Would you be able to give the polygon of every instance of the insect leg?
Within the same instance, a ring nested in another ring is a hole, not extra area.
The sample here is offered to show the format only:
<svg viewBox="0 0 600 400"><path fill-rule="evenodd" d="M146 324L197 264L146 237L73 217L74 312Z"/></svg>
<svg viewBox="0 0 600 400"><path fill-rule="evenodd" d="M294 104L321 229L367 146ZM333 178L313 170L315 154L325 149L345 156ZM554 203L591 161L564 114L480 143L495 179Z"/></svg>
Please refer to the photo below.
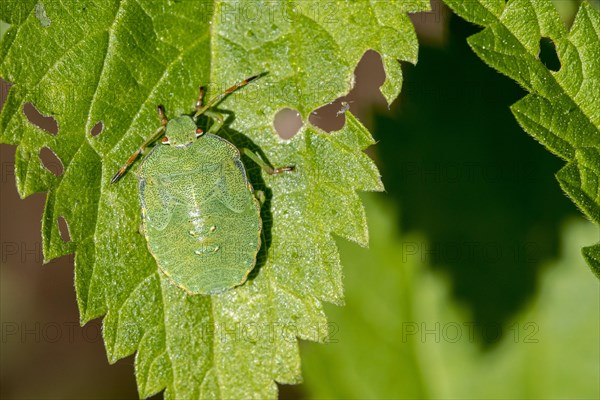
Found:
<svg viewBox="0 0 600 400"><path fill-rule="evenodd" d="M120 179L137 158L139 155L144 153L146 148L151 144L162 136L166 128L168 122L163 105L158 105L157 110L160 120L162 126L155 131L152 136L145 141L136 152L131 155L126 162L118 171L111 180L111 184L114 183Z"/></svg>
<svg viewBox="0 0 600 400"><path fill-rule="evenodd" d="M157 109L162 127L166 127L168 120L166 116L164 108L162 105L158 105L157 108Z"/></svg>
<svg viewBox="0 0 600 400"><path fill-rule="evenodd" d="M141 154L143 154L147 147L155 141L162 136L165 130L165 126L160 126L153 134L153 135L144 142L128 159L126 162L111 179L111 184L117 182L125 173L137 158Z"/></svg>
<svg viewBox="0 0 600 400"><path fill-rule="evenodd" d="M205 88L204 86L200 86L199 89L199 94L196 103L195 108L196 112L197 112L202 109L205 92ZM198 114L199 115L202 113Z"/></svg>
<svg viewBox="0 0 600 400"><path fill-rule="evenodd" d="M241 153L247 156L258 165L266 172L271 175L278 174L285 172L290 172L295 170L295 166L288 166L276 168L273 168L266 163L257 155L248 148L242 148Z"/></svg>
<svg viewBox="0 0 600 400"><path fill-rule="evenodd" d="M208 130L207 133L217 134L218 132L222 127L224 123L224 118L222 114L214 111L208 110L203 114L213 119L213 123Z"/></svg>
<svg viewBox="0 0 600 400"><path fill-rule="evenodd" d="M264 75L264 73L262 74L254 75L234 85L227 89L222 93L217 95L208 101L206 105L202 106L198 106L197 102L196 112L194 115L194 119L206 112L210 108L216 104L229 94L246 85L252 81ZM203 92L202 95L203 98Z"/></svg>

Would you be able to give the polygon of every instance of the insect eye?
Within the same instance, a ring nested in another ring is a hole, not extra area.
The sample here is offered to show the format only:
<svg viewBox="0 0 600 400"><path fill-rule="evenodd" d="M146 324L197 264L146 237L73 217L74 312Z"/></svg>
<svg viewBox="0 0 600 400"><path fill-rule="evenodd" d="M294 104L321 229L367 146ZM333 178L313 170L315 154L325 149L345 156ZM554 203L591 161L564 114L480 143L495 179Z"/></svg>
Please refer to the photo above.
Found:
<svg viewBox="0 0 600 400"><path fill-rule="evenodd" d="M162 138L161 142L162 144L166 144L166 145L170 144L170 142L169 138L165 136L165 137Z"/></svg>
<svg viewBox="0 0 600 400"><path fill-rule="evenodd" d="M202 129L201 128L197 128L196 131L196 138L200 137L204 133Z"/></svg>

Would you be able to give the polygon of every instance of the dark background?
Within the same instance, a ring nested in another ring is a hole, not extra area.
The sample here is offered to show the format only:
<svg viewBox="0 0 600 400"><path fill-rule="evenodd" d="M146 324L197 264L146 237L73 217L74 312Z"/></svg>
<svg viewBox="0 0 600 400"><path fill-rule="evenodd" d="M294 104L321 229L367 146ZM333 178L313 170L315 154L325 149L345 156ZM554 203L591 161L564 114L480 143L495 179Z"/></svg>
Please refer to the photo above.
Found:
<svg viewBox="0 0 600 400"><path fill-rule="evenodd" d="M479 29L451 15L435 1L432 12L413 16L421 44L418 66L404 65L405 77L402 94L389 111L378 89L384 77L379 56L371 51L367 53L357 68L357 83L349 96L319 110L310 121L329 131L343 126L343 116L336 115L342 100L349 101L352 111L364 122L380 143L369 150L380 168L388 195L404 211L398 222L401 232L419 231L431 241L430 263L436 268L447 271L452 278L454 296L471 309L476 320L484 326L503 323L521 308L536 289L535 283L543 262L557 255L559 225L568 215L578 215L576 208L561 191L553 176L563 164L520 129L508 107L526 94L515 83L483 64L467 46L465 38ZM109 367L101 338L98 319L80 329L73 285L73 258L65 256L42 267L40 231L45 194L37 194L21 201L16 193L13 169L14 147L1 145L0 242L2 246L1 279L2 348L0 397L5 398L137 398L132 356ZM280 115L276 123L279 133L288 137L299 127L293 112ZM281 398L309 398L301 386L282 386ZM494 342L480 338L482 347L494 346ZM6 82L2 81L2 102L8 89ZM458 244L463 250L458 257L454 252Z"/></svg>

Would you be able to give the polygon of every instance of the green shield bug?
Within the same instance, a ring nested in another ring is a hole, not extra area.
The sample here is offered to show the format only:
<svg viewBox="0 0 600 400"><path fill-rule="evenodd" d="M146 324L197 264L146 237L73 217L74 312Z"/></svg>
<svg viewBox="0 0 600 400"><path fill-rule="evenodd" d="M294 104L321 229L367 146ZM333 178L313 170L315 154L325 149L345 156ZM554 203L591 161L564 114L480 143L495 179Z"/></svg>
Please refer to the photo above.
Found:
<svg viewBox="0 0 600 400"><path fill-rule="evenodd" d="M142 208L142 230L149 248L159 267L172 282L191 294L215 294L243 284L256 263L256 257L261 245L262 222L260 215L261 205L248 179L240 152L233 144L217 135L224 122L224 117L210 108L230 93L244 86L260 75L256 75L236 84L203 105L204 90L201 86L194 115L181 115L168 121L162 106L157 106L162 125L129 158L112 179L111 183L118 181L140 155L145 153L149 146L160 139L160 144L153 147L142 160L138 170L138 185ZM271 175L294 170L293 166L272 168L254 153L247 149L240 150ZM205 133L198 125L197 120L203 114L213 122Z"/></svg>

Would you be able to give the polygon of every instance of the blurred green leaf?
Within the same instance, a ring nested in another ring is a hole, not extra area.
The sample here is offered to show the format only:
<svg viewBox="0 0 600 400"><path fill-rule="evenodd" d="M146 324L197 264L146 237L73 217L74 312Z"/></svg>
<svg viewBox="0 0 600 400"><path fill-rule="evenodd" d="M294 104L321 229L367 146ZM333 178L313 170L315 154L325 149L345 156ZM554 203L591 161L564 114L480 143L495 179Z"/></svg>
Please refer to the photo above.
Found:
<svg viewBox="0 0 600 400"><path fill-rule="evenodd" d="M310 112L348 92L352 85L354 67L368 48L380 52L388 76L381 90L390 102L399 94L402 78L399 60L416 61L418 42L406 12L428 9L428 0L393 2L211 2L185 1L155 2L123 2L5 1L0 8L0 19L12 24L0 41L0 75L14 84L0 116L0 141L17 145L15 173L20 196L48 190L43 222L44 256L46 260L75 252L75 284L82 323L106 314L103 333L110 363L138 351L135 366L140 395L145 397L166 388L166 397L274 398L278 390L274 382L296 383L301 379L296 337L320 341L327 335L321 301L342 303L341 265L332 233L366 246L367 240L366 220L356 190L383 190L376 167L362 150L374 143L370 135L349 113L344 129L328 135L308 123ZM259 148L273 165L295 164L298 172L284 176L262 176L259 170L249 165L252 184L268 194L263 212L265 247L253 279L237 289L213 297L189 297L164 278L147 250L145 239L139 234L140 208L135 177L131 172L115 186L108 183L114 172L157 126L156 104L164 104L169 116L191 112L199 84L207 85L212 96L244 78L263 71L269 74L223 101L220 107L231 112L223 135L234 143ZM274 115L285 106L299 111L306 125L289 143L279 139L273 128ZM58 122L58 135L51 135L30 123L21 110L28 101ZM61 176L53 175L38 158L42 148L49 147L65 169ZM67 221L71 240L63 241L56 223L61 216ZM103 128L97 136L90 134L100 122Z"/></svg>
<svg viewBox="0 0 600 400"><path fill-rule="evenodd" d="M447 4L459 15L469 21L485 27L483 31L469 38L469 43L477 55L488 64L516 81L531 93L510 108L523 128L552 152L569 162L558 178L563 188L588 217L599 225L600 203L597 178L600 174L599 164L587 156L587 163L581 164L579 153L583 152L595 158L600 148L600 46L600 13L587 2L582 3L570 31L567 30L550 0L517 0L506 2L502 0L479 0L466 2L459 0L445 0ZM561 66L556 72L546 68L540 54L540 44L549 39L553 44ZM592 269L600 278L600 264L591 257L586 257Z"/></svg>
<svg viewBox="0 0 600 400"><path fill-rule="evenodd" d="M538 293L519 315L505 325L485 326L483 334L499 338L504 333L493 349L482 350L473 331L479 328L461 306L451 299L448 281L443 275L433 272L424 265L423 258L427 243L419 235L399 236L393 220L395 210L377 195L364 196L371 235L371 250L363 250L340 242L340 249L346 273L346 308L328 307L332 329L325 346L307 343L303 361L307 398L454 398L467 399L498 398L508 399L567 398L598 398L600 375L600 288L590 275L576 249L597 230L590 222L571 220L563 228L560 260L547 264L539 285Z"/></svg>

